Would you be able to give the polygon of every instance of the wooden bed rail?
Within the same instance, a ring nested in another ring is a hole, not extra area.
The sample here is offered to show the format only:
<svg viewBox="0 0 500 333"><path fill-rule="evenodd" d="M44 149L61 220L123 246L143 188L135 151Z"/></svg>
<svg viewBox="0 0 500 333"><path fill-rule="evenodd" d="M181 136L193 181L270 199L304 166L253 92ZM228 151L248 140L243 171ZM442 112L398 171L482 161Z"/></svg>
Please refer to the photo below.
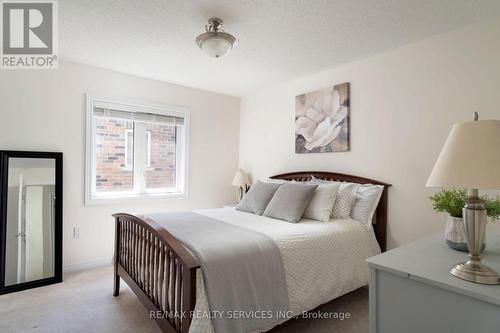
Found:
<svg viewBox="0 0 500 333"><path fill-rule="evenodd" d="M120 278L124 280L138 297L164 332L173 333L188 333L191 320L191 314L194 309L196 298L196 273L200 265L194 256L166 230L150 219L140 216L120 213L112 215L115 219L114 295L119 296Z"/></svg>

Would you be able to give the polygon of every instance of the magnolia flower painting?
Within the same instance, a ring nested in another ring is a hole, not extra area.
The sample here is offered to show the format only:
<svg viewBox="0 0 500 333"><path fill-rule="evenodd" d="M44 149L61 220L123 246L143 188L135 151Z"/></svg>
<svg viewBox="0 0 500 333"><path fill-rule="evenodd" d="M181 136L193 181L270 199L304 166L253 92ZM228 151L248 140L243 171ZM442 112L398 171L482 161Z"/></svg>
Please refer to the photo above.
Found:
<svg viewBox="0 0 500 333"><path fill-rule="evenodd" d="M349 83L343 83L335 86L296 96L295 135L295 139L296 153L309 153L342 152L349 151Z"/></svg>

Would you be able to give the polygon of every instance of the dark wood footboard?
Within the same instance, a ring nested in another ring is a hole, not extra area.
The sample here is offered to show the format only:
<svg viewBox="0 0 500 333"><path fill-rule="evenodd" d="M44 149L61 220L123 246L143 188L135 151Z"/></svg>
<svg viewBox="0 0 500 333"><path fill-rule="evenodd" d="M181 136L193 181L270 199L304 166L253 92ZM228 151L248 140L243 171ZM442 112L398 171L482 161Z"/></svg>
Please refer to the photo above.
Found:
<svg viewBox="0 0 500 333"><path fill-rule="evenodd" d="M132 215L119 213L112 215L115 219L114 289L113 295L118 297L120 285L120 278L124 280L138 297L164 332L173 333L188 333L191 320L191 314L195 307L196 295L196 271L200 267L195 257L167 231L150 219Z"/></svg>

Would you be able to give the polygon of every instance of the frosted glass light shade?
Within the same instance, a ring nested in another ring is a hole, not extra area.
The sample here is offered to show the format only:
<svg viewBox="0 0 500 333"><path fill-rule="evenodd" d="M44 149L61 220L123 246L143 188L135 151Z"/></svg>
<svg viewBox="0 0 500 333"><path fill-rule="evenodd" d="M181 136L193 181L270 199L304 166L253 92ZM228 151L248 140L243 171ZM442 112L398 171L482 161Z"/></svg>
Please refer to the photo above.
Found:
<svg viewBox="0 0 500 333"><path fill-rule="evenodd" d="M248 177L245 171L241 170L239 170L235 175L232 182L232 186L243 187L246 185L250 184L249 183Z"/></svg>
<svg viewBox="0 0 500 333"><path fill-rule="evenodd" d="M483 120L459 123L454 125L435 164L427 183L427 187L448 187L468 189L500 189L500 120Z"/></svg>
<svg viewBox="0 0 500 333"><path fill-rule="evenodd" d="M232 47L232 45L227 39L223 38L215 37L213 37L208 39L201 43L200 47L207 55L218 58L226 54Z"/></svg>
<svg viewBox="0 0 500 333"><path fill-rule="evenodd" d="M195 41L200 48L208 55L217 58L224 56L225 54L233 48L236 43L236 38L230 34L219 30L217 31L210 31L202 34L197 37Z"/></svg>

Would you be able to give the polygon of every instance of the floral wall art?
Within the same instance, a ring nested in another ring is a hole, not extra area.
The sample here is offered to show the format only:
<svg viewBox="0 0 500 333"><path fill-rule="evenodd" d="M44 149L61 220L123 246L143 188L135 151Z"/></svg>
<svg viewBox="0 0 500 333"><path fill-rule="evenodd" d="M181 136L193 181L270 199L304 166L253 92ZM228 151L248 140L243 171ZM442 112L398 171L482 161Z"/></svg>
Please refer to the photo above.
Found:
<svg viewBox="0 0 500 333"><path fill-rule="evenodd" d="M342 152L349 151L349 114L350 110L349 87L349 83L343 83L334 86L296 96L295 135L295 149L296 153L311 153Z"/></svg>

